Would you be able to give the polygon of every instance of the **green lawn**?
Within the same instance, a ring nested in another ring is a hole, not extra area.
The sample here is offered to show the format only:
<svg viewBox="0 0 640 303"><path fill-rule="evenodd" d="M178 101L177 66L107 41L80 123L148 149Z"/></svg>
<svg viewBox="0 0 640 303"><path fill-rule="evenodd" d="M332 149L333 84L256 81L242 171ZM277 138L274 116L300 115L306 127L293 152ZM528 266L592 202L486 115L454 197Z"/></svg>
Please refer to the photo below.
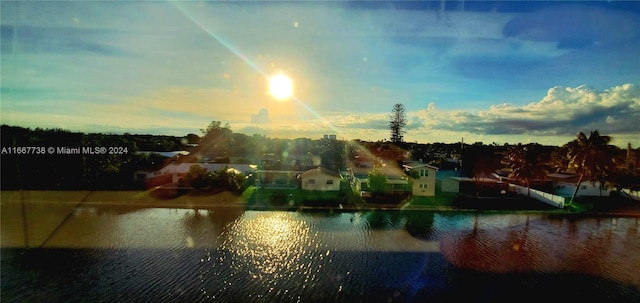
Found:
<svg viewBox="0 0 640 303"><path fill-rule="evenodd" d="M438 188L437 188L434 196L429 197L425 197L413 196L409 201L406 207L422 207L426 208L435 207L452 207L452 202L456 196L455 194L447 192L443 192Z"/></svg>

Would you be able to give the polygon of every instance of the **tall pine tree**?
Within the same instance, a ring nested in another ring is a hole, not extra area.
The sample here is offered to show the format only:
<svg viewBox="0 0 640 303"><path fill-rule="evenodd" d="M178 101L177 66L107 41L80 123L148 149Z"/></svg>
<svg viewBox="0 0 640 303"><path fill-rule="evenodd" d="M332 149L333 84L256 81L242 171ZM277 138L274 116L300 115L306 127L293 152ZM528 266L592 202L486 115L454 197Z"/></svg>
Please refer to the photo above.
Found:
<svg viewBox="0 0 640 303"><path fill-rule="evenodd" d="M391 135L390 140L395 143L403 142L403 136L404 132L403 127L405 127L407 122L406 115L406 111L404 105L400 103L397 103L393 105L392 113L388 116L390 120L389 125Z"/></svg>

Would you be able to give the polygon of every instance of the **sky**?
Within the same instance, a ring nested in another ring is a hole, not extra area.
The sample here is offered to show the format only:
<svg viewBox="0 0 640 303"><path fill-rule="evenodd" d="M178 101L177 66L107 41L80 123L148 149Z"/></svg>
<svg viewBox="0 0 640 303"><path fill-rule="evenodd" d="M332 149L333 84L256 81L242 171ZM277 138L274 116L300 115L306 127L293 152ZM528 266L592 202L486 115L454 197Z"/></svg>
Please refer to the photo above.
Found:
<svg viewBox="0 0 640 303"><path fill-rule="evenodd" d="M402 103L406 109L405 141L423 143L481 142L502 144L535 143L560 146L576 138L576 133L596 131L614 138L612 145L640 147L640 2L630 1L405 1L290 1L21 1L1 1L1 123L26 127L58 128L86 132L151 134L183 136L199 132L214 120L229 124L233 132L265 135L272 138L318 138L333 133L338 139L389 140L389 115L395 103ZM293 80L294 96L282 102L269 94L268 79L281 72Z"/></svg>

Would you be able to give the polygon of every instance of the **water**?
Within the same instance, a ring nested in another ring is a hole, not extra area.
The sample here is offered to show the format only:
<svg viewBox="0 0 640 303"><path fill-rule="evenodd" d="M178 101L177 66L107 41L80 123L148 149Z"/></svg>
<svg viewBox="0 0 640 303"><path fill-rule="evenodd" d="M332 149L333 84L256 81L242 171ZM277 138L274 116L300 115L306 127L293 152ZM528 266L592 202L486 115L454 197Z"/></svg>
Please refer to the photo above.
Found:
<svg viewBox="0 0 640 303"><path fill-rule="evenodd" d="M573 299L637 302L640 297L640 218L629 217L587 216L555 216L539 214L485 214L470 212L395 211L328 212L247 211L240 207L218 207L200 210L159 208L140 209L116 206L78 206L47 236L35 237L31 234L40 214L24 213L24 232L3 233L2 264L2 302L287 302L489 302L557 300L559 295ZM40 244L18 237L44 238ZM30 249L5 243L30 243Z"/></svg>

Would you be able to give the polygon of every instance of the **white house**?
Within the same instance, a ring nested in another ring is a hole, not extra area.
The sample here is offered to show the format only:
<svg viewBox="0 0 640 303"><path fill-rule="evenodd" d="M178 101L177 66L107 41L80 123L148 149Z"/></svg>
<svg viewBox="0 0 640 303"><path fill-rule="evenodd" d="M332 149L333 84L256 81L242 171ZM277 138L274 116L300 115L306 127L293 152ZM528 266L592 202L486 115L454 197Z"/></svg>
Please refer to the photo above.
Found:
<svg viewBox="0 0 640 303"><path fill-rule="evenodd" d="M338 172L322 167L318 167L306 171L299 176L301 180L301 190L318 191L340 191L340 183L341 177Z"/></svg>
<svg viewBox="0 0 640 303"><path fill-rule="evenodd" d="M272 170L258 170L255 174L255 183L256 187L266 189L294 189L299 187L298 182L298 177L304 172L300 171L294 171Z"/></svg>
<svg viewBox="0 0 640 303"><path fill-rule="evenodd" d="M547 175L548 179L553 180L554 190L556 195L567 197L573 196L576 189L577 182L579 181L579 175L571 174L554 173ZM603 185L599 182L592 183L590 180L582 180L575 197L606 197L610 196L611 189L607 185Z"/></svg>
<svg viewBox="0 0 640 303"><path fill-rule="evenodd" d="M420 162L411 162L404 165L405 169L411 172L410 174L413 178L412 195L415 196L435 196L436 180L436 173L439 168Z"/></svg>
<svg viewBox="0 0 640 303"><path fill-rule="evenodd" d="M223 169L226 167L229 169L233 169L247 175L255 172L257 168L257 165L245 164L234 164L212 163L171 163L157 171L149 173L147 173L144 179L149 180L155 178L162 178L164 179L169 178L167 183L177 183L180 179L186 175L192 165L197 165L206 169L210 172ZM138 179L142 178L142 171L137 171L135 177Z"/></svg>

